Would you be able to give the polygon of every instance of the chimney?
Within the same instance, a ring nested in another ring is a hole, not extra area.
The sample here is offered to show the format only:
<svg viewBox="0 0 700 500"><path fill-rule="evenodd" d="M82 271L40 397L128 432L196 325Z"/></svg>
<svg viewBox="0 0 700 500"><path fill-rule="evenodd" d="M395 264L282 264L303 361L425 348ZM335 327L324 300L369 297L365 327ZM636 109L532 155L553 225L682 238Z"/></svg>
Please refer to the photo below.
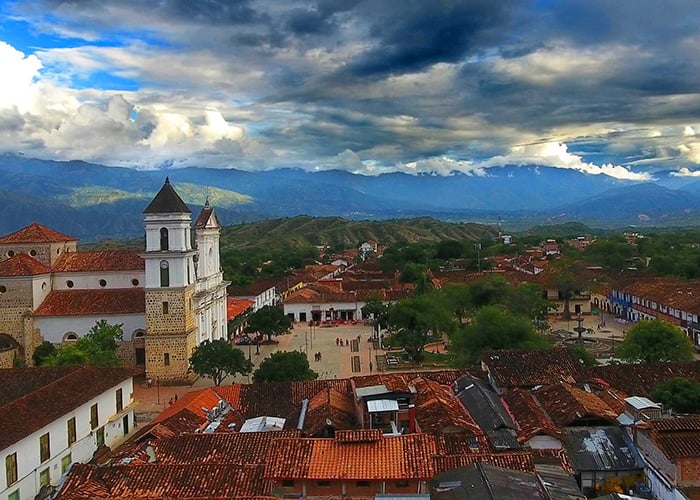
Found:
<svg viewBox="0 0 700 500"><path fill-rule="evenodd" d="M416 428L415 413L416 412L414 404L410 404L409 407L408 411L409 421L409 433L413 434L414 433L416 432Z"/></svg>

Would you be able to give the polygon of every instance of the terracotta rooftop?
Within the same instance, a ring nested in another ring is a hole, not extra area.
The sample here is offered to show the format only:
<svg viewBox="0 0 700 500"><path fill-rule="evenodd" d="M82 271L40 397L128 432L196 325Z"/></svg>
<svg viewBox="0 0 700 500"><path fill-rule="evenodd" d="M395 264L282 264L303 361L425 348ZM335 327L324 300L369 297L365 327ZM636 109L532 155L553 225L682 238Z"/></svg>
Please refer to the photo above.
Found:
<svg viewBox="0 0 700 500"><path fill-rule="evenodd" d="M449 386L454 383L457 379L466 373L464 370L458 370L445 370L413 372L385 373L354 377L350 379L355 388L375 386L376 385L385 385L389 391L404 392L410 392L410 387L414 379L419 376L424 379L434 381L440 384Z"/></svg>
<svg viewBox="0 0 700 500"><path fill-rule="evenodd" d="M506 452L504 453L486 453L462 455L458 455L436 456L433 458L435 471L437 473L444 471L462 467L467 467L479 462L486 462L498 467L526 472L535 472L535 467L533 454L529 452Z"/></svg>
<svg viewBox="0 0 700 500"><path fill-rule="evenodd" d="M231 320L235 318L240 315L251 307L256 303L250 300L244 299L237 299L228 297L226 302L227 306L227 320Z"/></svg>
<svg viewBox="0 0 700 500"><path fill-rule="evenodd" d="M539 435L548 435L563 441L563 434L552 421L548 414L536 399L531 392L518 388L510 390L503 395L502 399L506 407L518 426L518 441L522 443L527 441L533 437Z"/></svg>
<svg viewBox="0 0 700 500"><path fill-rule="evenodd" d="M614 424L619 413L614 411L600 398L595 394L568 384L557 384L543 387L532 392L556 425L560 428L566 427L583 420L604 420Z"/></svg>
<svg viewBox="0 0 700 500"><path fill-rule="evenodd" d="M35 312L35 316L53 317L58 316L96 316L106 314L143 314L145 310L145 291L141 287L132 289L70 290L52 290L41 305Z"/></svg>
<svg viewBox="0 0 700 500"><path fill-rule="evenodd" d="M342 393L332 387L328 387L321 390L309 400L304 421L303 430L306 435L322 437L318 435L323 433L327 425L327 421L331 422L334 429L339 430L347 430L356 428L357 424L355 413L355 406L352 396Z"/></svg>
<svg viewBox="0 0 700 500"><path fill-rule="evenodd" d="M232 297L240 297L257 296L270 289L276 287L276 280L272 278L258 278L253 283L246 285L229 285L227 288L228 295Z"/></svg>
<svg viewBox="0 0 700 500"><path fill-rule="evenodd" d="M34 276L44 274L48 274L51 272L50 268L35 259L24 253L20 253L6 260L0 261L0 277L11 277Z"/></svg>
<svg viewBox="0 0 700 500"><path fill-rule="evenodd" d="M265 477L274 480L297 479L325 480L344 479L356 480L429 479L435 474L432 457L435 453L435 443L433 437L425 434L414 434L391 437L385 437L369 442L342 442L337 439L312 438L306 439L282 439L274 441L271 445L265 471Z"/></svg>
<svg viewBox="0 0 700 500"><path fill-rule="evenodd" d="M112 368L87 366L16 368L0 370L0 450L36 432L55 420L65 415L133 376L134 370L127 368Z"/></svg>
<svg viewBox="0 0 700 500"><path fill-rule="evenodd" d="M416 406L416 419L422 432L432 433L453 432L461 432L480 437L484 432L478 425L449 387L441 385L436 382L424 379L419 377L412 382L417 389Z"/></svg>
<svg viewBox="0 0 700 500"><path fill-rule="evenodd" d="M54 230L35 222L8 235L0 238L0 244L17 244L40 243L55 243L77 241L77 239Z"/></svg>
<svg viewBox="0 0 700 500"><path fill-rule="evenodd" d="M673 378L686 378L700 382L700 361L692 362L659 363L645 364L626 364L595 366L588 369L588 378L601 380L631 396L641 396L650 398L655 387L659 384Z"/></svg>
<svg viewBox="0 0 700 500"><path fill-rule="evenodd" d="M526 351L510 350L496 351L488 353L482 358L482 367L489 372L490 377L498 388L503 389L515 387L534 387L540 385L557 384L563 382L574 383L584 378L584 368L568 348L556 348L544 351Z"/></svg>
<svg viewBox="0 0 700 500"><path fill-rule="evenodd" d="M672 460L680 458L696 458L700 457L700 416L696 415L688 415L686 416L678 416L670 418L655 419L647 422L651 428L651 439L664 453L668 458Z"/></svg>
<svg viewBox="0 0 700 500"><path fill-rule="evenodd" d="M188 464L186 468L181 465L152 464L138 465L116 465L105 467L76 463L71 468L70 473L57 498L61 500L70 500L104 498L123 500L150 499L202 499L235 498L240 499L267 496L271 494L271 483L263 477L263 466L255 465L244 466L228 464Z"/></svg>
<svg viewBox="0 0 700 500"><path fill-rule="evenodd" d="M54 272L81 272L88 271L92 272L125 271L144 271L145 267L144 259L136 252L125 250L117 250L115 251L98 251L65 253L55 265L53 269Z"/></svg>
<svg viewBox="0 0 700 500"><path fill-rule="evenodd" d="M194 225L195 229L216 228L220 227L219 221L215 214L214 209L210 206L208 198L204 206L201 211Z"/></svg>
<svg viewBox="0 0 700 500"><path fill-rule="evenodd" d="M613 287L614 289L624 291L636 297L641 297L654 302L683 311L696 313L700 312L700 280L687 281L669 277L642 277Z"/></svg>

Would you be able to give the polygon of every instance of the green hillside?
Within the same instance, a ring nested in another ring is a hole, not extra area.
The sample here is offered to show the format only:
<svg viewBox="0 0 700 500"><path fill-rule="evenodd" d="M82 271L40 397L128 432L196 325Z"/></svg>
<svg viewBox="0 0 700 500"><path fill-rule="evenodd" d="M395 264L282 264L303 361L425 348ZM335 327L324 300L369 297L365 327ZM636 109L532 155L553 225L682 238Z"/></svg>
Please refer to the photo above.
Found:
<svg viewBox="0 0 700 500"><path fill-rule="evenodd" d="M59 201L72 207L77 208L106 204L112 204L126 200L142 200L144 207L152 200L157 191L148 191L141 190L127 191L107 186L81 186L72 188L68 194L57 196ZM173 183L181 197L187 204L204 205L208 194L210 202L213 206L227 208L252 203L252 197L228 190L217 188L209 188L205 186L192 183Z"/></svg>
<svg viewBox="0 0 700 500"><path fill-rule="evenodd" d="M496 228L473 223L448 223L430 218L424 218L378 221L352 221L336 217L321 217L300 216L292 218L277 219L231 226L223 228L221 239L221 249L279 249L288 247L311 246L325 244L343 248L357 248L360 243L372 239L383 245L391 245L404 242L411 243L421 241L435 242L445 240L475 240L485 237L491 237L496 233Z"/></svg>

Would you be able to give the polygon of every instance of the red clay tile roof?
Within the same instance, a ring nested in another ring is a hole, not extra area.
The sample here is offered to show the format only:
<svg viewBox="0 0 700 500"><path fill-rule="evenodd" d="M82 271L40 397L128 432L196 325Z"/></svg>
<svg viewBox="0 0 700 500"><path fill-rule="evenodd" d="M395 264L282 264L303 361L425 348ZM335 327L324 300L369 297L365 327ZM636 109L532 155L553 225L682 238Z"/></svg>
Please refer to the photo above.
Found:
<svg viewBox="0 0 700 500"><path fill-rule="evenodd" d="M24 253L20 253L6 260L0 262L0 277L13 277L32 276L44 274L48 274L51 272L50 268L35 259Z"/></svg>
<svg viewBox="0 0 700 500"><path fill-rule="evenodd" d="M51 291L39 308L35 311L35 315L48 317L61 316L94 316L106 314L145 314L145 289L134 288L136 289L111 289L89 290L57 290Z"/></svg>
<svg viewBox="0 0 700 500"><path fill-rule="evenodd" d="M463 432L475 436L480 436L485 433L477 424L448 386L441 385L436 382L418 377L411 382L417 390L416 405L416 419L422 432L437 434L445 432Z"/></svg>
<svg viewBox="0 0 700 500"><path fill-rule="evenodd" d="M309 400L303 426L303 430L307 435L312 436L316 435L325 429L327 420L331 421L334 429L342 431L356 428L357 423L355 413L355 406L352 396L342 393L331 387L327 387L319 392Z"/></svg>
<svg viewBox="0 0 700 500"><path fill-rule="evenodd" d="M0 238L0 244L14 244L37 243L53 243L77 241L76 238L66 235L35 222L6 236Z"/></svg>
<svg viewBox="0 0 700 500"><path fill-rule="evenodd" d="M437 473L458 468L470 466L478 462L486 462L498 467L526 472L534 472L535 470L533 453L528 452L508 452L504 453L486 453L462 455L457 455L437 456L433 457L435 472Z"/></svg>
<svg viewBox="0 0 700 500"><path fill-rule="evenodd" d="M353 377L351 380L354 388L358 388L379 385L385 385L389 391L404 392L409 392L413 380L419 376L424 379L431 380L443 385L450 385L467 372L463 370L437 370L437 371L406 372L375 374L371 375Z"/></svg>
<svg viewBox="0 0 700 500"><path fill-rule="evenodd" d="M137 252L125 250L116 250L114 251L102 251L76 252L64 253L60 260L56 263L53 269L54 272L115 271L142 271L146 268L144 260Z"/></svg>
<svg viewBox="0 0 700 500"><path fill-rule="evenodd" d="M651 429L650 438L664 453L671 460L686 458L696 458L700 457L700 416L696 415L685 415L673 417L649 420L647 423Z"/></svg>
<svg viewBox="0 0 700 500"><path fill-rule="evenodd" d="M2 389L0 399L0 450L5 448L41 429L45 426L133 376L136 372L129 368L112 368L88 366L72 366L67 367L14 368L0 370L0 385Z"/></svg>
<svg viewBox="0 0 700 500"><path fill-rule="evenodd" d="M631 396L641 396L650 398L654 389L657 385L673 378L686 378L700 382L700 361L689 362L638 364L626 364L599 366L595 366L588 369L588 380L599 379Z"/></svg>
<svg viewBox="0 0 700 500"><path fill-rule="evenodd" d="M399 479L428 480L435 474L432 457L435 453L435 444L433 436L422 434L414 434L391 437L384 437L374 442L341 442L337 439L320 438L280 439L272 443L265 468L265 477L274 480L297 479L326 480L342 479L357 480L384 480Z"/></svg>
<svg viewBox="0 0 700 500"><path fill-rule="evenodd" d="M98 498L121 499L187 499L246 498L270 496L272 483L263 477L263 466L256 465L208 464L168 465L162 464L116 465L105 467L77 463L72 466L70 473L57 498L64 500L93 499Z"/></svg>
<svg viewBox="0 0 700 500"><path fill-rule="evenodd" d="M556 348L545 351L528 351L508 350L489 352L482 359L482 363L486 368L497 387L502 389L516 387L533 387L545 384L557 384L561 382L574 383L585 378L584 368L568 348Z"/></svg>
<svg viewBox="0 0 700 500"><path fill-rule="evenodd" d="M525 442L535 436L545 434L563 441L563 434L554 424L549 416L530 391L518 388L507 391L501 398L506 408L519 428L518 435L518 441L521 443Z"/></svg>
<svg viewBox="0 0 700 500"><path fill-rule="evenodd" d="M532 392L556 425L562 428L581 420L605 420L614 424L619 414L611 409L603 400L593 393L568 384L561 384L543 387Z"/></svg>
<svg viewBox="0 0 700 500"><path fill-rule="evenodd" d="M247 310L256 303L250 300L244 299L227 298L227 320L231 320L235 318Z"/></svg>
<svg viewBox="0 0 700 500"><path fill-rule="evenodd" d="M201 211L194 225L195 229L202 229L206 228L211 218L212 220L212 225L219 228L219 222L214 212L214 210L209 204L209 200L207 199L204 206Z"/></svg>
<svg viewBox="0 0 700 500"><path fill-rule="evenodd" d="M160 440L153 443L158 463L165 464L227 464L250 465L264 465L272 442L278 439L299 438L299 431L287 431L256 432L244 433L233 432L223 433L191 433Z"/></svg>

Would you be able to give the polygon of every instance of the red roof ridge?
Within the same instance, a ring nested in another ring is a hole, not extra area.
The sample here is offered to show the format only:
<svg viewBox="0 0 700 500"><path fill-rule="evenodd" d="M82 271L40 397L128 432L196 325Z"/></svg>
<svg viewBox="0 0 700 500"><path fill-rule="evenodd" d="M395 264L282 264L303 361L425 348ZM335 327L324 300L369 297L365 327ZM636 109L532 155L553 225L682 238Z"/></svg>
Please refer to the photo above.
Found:
<svg viewBox="0 0 700 500"><path fill-rule="evenodd" d="M29 225L1 238L0 239L0 244L27 243L55 243L62 242L77 241L77 239L54 230L42 225L37 222L34 222Z"/></svg>

